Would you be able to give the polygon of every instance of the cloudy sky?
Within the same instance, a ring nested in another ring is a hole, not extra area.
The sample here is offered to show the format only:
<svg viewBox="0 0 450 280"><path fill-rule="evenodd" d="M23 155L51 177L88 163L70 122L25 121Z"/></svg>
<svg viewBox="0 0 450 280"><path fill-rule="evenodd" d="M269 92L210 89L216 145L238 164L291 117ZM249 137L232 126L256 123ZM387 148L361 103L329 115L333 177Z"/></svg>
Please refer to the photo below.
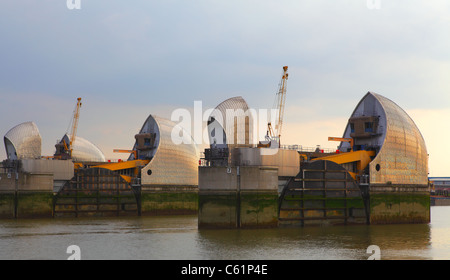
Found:
<svg viewBox="0 0 450 280"><path fill-rule="evenodd" d="M133 1L105 0L79 0L81 9L69 9L66 0L2 0L0 12L0 134L4 135L14 126L26 121L35 121L43 138L43 155L53 155L55 144L68 130L77 97L81 97L83 102L77 134L96 144L108 158L123 158L127 156L111 153L114 148L131 148L136 134L149 114L170 118L171 112L177 108L193 109L194 101L202 101L204 109L212 108L229 97L241 96L254 108L272 108L283 65L289 65L289 78L283 132L283 143L335 148L338 143L326 141L328 136L342 136L348 118L360 99L370 90L386 96L408 112L424 135L430 157L430 176L450 176L450 146L445 143L450 137L450 51L450 2L446 0L239 0L137 0ZM0 151L0 159L7 158L3 147Z"/></svg>

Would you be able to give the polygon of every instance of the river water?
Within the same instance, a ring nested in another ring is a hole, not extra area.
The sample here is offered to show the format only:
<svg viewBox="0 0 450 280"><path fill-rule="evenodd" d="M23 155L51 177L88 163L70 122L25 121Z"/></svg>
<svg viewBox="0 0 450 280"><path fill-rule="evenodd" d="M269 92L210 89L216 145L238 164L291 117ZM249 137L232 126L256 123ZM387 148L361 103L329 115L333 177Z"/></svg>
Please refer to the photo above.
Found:
<svg viewBox="0 0 450 280"><path fill-rule="evenodd" d="M405 259L410 260L450 260L450 206L432 206L430 224L412 225L333 226L325 227L258 229L198 230L196 216L153 217L94 218L18 220L0 220L0 260L64 260L69 258L115 260L244 260L362 260L376 255L383 260ZM370 245L376 245L379 250L367 251ZM77 245L76 250L67 250L70 245Z"/></svg>

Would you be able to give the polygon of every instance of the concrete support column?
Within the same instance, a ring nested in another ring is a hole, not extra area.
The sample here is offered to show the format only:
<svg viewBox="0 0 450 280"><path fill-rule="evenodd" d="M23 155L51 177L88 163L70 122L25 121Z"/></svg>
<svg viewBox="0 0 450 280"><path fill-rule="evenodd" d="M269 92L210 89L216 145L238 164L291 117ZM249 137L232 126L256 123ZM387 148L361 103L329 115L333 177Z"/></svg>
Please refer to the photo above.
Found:
<svg viewBox="0 0 450 280"><path fill-rule="evenodd" d="M272 168L253 166L242 166L238 167L199 167L199 228L237 228L274 227L278 226L278 168Z"/></svg>
<svg viewBox="0 0 450 280"><path fill-rule="evenodd" d="M426 223L430 223L430 193L427 185L370 185L370 224L397 224Z"/></svg>

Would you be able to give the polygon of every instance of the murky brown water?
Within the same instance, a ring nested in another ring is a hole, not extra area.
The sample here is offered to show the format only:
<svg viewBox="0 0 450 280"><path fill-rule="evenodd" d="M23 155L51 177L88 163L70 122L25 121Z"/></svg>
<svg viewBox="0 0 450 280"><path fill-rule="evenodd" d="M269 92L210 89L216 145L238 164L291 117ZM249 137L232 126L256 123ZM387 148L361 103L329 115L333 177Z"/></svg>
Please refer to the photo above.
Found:
<svg viewBox="0 0 450 280"><path fill-rule="evenodd" d="M380 249L380 259L450 259L450 206L436 206L431 208L431 223L426 225L339 226L331 227L259 229L255 230L242 229L230 230L198 230L196 216L160 217L94 218L22 220L0 220L0 259L14 259L18 260L41 259L65 260L74 255L73 251L66 252L69 245L78 245L80 259L107 259L188 260L306 260L340 259L349 260L368 259L373 254L366 251L370 245L377 245Z"/></svg>

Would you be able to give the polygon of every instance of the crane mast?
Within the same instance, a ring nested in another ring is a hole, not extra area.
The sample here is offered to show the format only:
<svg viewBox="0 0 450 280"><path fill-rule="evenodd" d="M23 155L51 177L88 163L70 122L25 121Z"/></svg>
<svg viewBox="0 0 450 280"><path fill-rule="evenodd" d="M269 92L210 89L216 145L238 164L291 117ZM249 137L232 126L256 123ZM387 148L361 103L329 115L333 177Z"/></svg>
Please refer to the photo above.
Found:
<svg viewBox="0 0 450 280"><path fill-rule="evenodd" d="M70 142L70 156L72 156L73 146L73 144L76 138L76 134L77 130L79 117L81 105L82 105L81 100L81 98L78 98L76 108L74 114L72 128Z"/></svg>
<svg viewBox="0 0 450 280"><path fill-rule="evenodd" d="M280 140L283 122L284 111L286 96L287 83L288 75L287 71L289 67L284 65L281 79L279 85L278 91L276 95L276 107L278 114L276 118L276 122L273 128L271 122L268 123L268 129L266 139L270 141L276 140L280 147Z"/></svg>
<svg viewBox="0 0 450 280"><path fill-rule="evenodd" d="M278 100L278 115L277 124L275 128L277 133L276 136L278 136L278 139L280 139L283 122L284 110L285 106L286 94L286 90L288 75L287 71L289 67L285 66L283 68L283 73L279 87L278 94L277 92Z"/></svg>
<svg viewBox="0 0 450 280"><path fill-rule="evenodd" d="M81 98L78 98L76 107L73 114L73 118L71 121L71 131L69 135L67 130L64 137L55 145L56 151L52 158L63 160L71 159L72 157L73 145L76 139L76 136L81 105ZM70 124L67 129L69 131Z"/></svg>

